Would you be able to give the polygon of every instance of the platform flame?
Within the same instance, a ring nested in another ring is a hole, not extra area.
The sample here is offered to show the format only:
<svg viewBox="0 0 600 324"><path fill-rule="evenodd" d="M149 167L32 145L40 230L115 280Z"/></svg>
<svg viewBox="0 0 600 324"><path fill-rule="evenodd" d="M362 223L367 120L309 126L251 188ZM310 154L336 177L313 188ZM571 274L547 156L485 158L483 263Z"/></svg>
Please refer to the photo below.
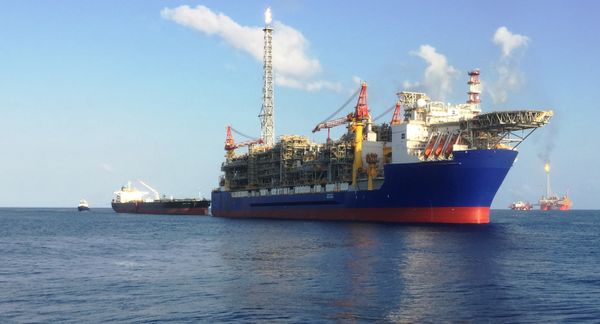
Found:
<svg viewBox="0 0 600 324"><path fill-rule="evenodd" d="M268 7L265 12L264 14L265 18L265 24L268 25L272 22L272 16L271 9L272 8Z"/></svg>

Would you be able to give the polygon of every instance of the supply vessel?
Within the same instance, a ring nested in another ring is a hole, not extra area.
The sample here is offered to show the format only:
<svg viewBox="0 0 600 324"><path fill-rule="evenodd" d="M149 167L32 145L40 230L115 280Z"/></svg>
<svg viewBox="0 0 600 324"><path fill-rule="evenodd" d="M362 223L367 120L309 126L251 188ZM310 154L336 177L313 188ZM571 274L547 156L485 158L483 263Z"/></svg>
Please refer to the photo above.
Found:
<svg viewBox="0 0 600 324"><path fill-rule="evenodd" d="M149 189L154 193L154 198L149 197L149 192L141 191L132 186L130 181L127 185L122 186L120 190L115 192L115 197L111 203L113 210L118 213L153 214L190 215L208 215L209 211L210 201L203 199L177 199L164 197L160 199L160 194L154 189L142 181L137 181Z"/></svg>
<svg viewBox="0 0 600 324"><path fill-rule="evenodd" d="M526 211L533 210L533 205L530 203L528 202L518 201L513 203L508 207L512 210L522 210Z"/></svg>
<svg viewBox="0 0 600 324"><path fill-rule="evenodd" d="M345 116L333 120L334 114L316 125L312 132L328 129L328 138L324 144L314 143L304 136L284 135L275 143L273 121L272 29L267 23L264 29L263 97L260 138L236 144L228 126L225 143L226 159L221 168L223 174L220 178L219 187L212 192L212 215L226 217L395 222L462 223L488 223L490 207L496 193L517 156L516 147L537 128L546 125L554 114L551 110L537 109L533 110L521 109L484 113L480 109L480 71L476 69L470 72L468 99L466 103L453 105L433 100L425 93L406 91L397 92L398 101L386 112L394 111L390 123L376 123L378 118L372 118L367 101L367 85L364 81L347 104L359 95L354 109ZM332 140L329 135L330 128L344 125L349 130L337 140ZM248 147L248 153L236 155L235 150L244 146Z"/></svg>
<svg viewBox="0 0 600 324"><path fill-rule="evenodd" d="M89 211L90 209L88 203L85 199L81 199L78 206L78 211Z"/></svg>

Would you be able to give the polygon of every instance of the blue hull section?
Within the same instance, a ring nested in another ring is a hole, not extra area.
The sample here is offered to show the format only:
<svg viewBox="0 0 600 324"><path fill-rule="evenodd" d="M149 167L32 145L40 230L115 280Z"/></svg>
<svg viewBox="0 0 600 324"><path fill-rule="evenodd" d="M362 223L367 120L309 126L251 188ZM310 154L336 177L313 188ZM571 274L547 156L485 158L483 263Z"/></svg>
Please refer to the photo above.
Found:
<svg viewBox="0 0 600 324"><path fill-rule="evenodd" d="M212 192L212 212L213 216L236 217L258 217L308 219L365 220L400 222L417 222L484 223L489 222L489 208L496 193L517 156L517 152L510 150L470 150L455 152L453 161L439 161L404 164L388 164L384 166L385 181L379 189L370 191L360 190L298 194L260 196L233 198L229 192L216 191Z"/></svg>

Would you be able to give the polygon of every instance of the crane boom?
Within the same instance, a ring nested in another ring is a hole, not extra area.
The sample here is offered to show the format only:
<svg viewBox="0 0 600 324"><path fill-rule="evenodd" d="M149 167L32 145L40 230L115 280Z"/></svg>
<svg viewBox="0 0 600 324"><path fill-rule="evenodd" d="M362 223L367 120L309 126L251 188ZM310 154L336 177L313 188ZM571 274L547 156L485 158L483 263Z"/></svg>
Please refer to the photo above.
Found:
<svg viewBox="0 0 600 324"><path fill-rule="evenodd" d="M314 133L321 130L322 129L327 129L342 125L350 121L351 121L351 115L327 121L322 122L315 126L315 128L311 131Z"/></svg>
<svg viewBox="0 0 600 324"><path fill-rule="evenodd" d="M233 128L230 126L228 126L227 129L226 137L225 146L224 148L227 153L226 157L231 158L233 158L234 154L234 150L238 148L257 144L263 144L265 140L261 139L253 139L237 143L234 141L232 133Z"/></svg>
<svg viewBox="0 0 600 324"><path fill-rule="evenodd" d="M265 142L261 139L253 139L255 140L250 140L237 143L233 146L233 149L236 149L242 147L258 144L262 144Z"/></svg>
<svg viewBox="0 0 600 324"><path fill-rule="evenodd" d="M150 190L155 194L155 199L158 200L160 199L160 195L158 191L153 188L141 180L138 180L138 182Z"/></svg>

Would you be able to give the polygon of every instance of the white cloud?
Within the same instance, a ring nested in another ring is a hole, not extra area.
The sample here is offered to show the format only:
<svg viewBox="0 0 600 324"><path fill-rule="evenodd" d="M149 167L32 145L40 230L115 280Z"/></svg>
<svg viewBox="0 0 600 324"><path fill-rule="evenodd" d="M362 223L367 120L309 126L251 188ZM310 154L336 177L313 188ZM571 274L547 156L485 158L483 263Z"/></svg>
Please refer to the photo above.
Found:
<svg viewBox="0 0 600 324"><path fill-rule="evenodd" d="M315 80L316 76L321 73L322 68L318 59L309 57L307 53L308 43L302 33L276 20L272 25L274 29L273 38L273 62L277 85L312 91L325 89L338 91L340 85L327 81ZM261 63L263 57L263 34L262 27L242 26L223 13L217 13L204 6L200 5L194 8L185 5L174 8L166 8L161 11L161 16L165 19L171 20L179 24L209 35L217 35L234 48L249 54Z"/></svg>
<svg viewBox="0 0 600 324"><path fill-rule="evenodd" d="M435 48L426 44L425 45L421 45L418 52L412 52L410 53L420 57L428 63L428 65L424 73L423 80L419 82L414 82L404 81L403 86L408 89L419 89L426 92L435 100L445 100L448 95L452 92L452 84L458 73L458 72L453 66L449 65L445 56L437 52Z"/></svg>
<svg viewBox="0 0 600 324"><path fill-rule="evenodd" d="M529 42L529 38L523 35L511 33L505 26L500 26L496 31L493 37L493 43L501 47L502 51L502 57L510 57L513 51L520 47L525 46Z"/></svg>
<svg viewBox="0 0 600 324"><path fill-rule="evenodd" d="M501 56L496 65L497 79L489 84L485 89L490 95L494 103L500 104L508 102L509 93L516 91L523 87L525 83L525 75L519 68L519 57L514 56L515 50L526 46L530 40L527 36L511 33L506 27L502 26L497 29L492 39L493 43L499 46L501 51Z"/></svg>

